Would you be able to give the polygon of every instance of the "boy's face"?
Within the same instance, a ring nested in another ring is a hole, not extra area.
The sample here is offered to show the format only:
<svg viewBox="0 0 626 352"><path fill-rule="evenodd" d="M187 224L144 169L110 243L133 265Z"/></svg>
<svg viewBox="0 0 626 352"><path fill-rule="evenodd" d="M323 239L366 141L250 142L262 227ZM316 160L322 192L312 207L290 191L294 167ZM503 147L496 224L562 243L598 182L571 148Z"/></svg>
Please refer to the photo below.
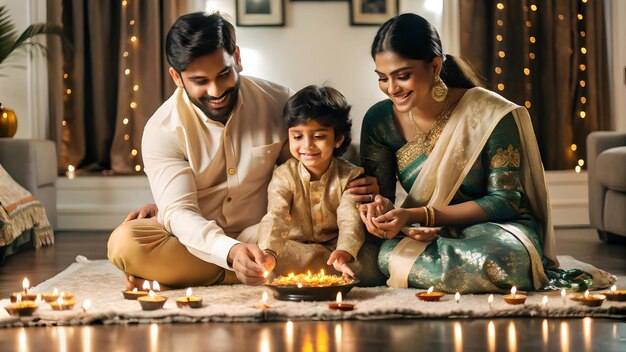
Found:
<svg viewBox="0 0 626 352"><path fill-rule="evenodd" d="M316 121L312 119L304 123L289 128L289 146L291 154L302 163L311 174L313 179L318 180L329 167L333 156L334 149L340 147L344 139L343 136L336 140L333 128L323 126Z"/></svg>
<svg viewBox="0 0 626 352"><path fill-rule="evenodd" d="M185 89L192 103L204 112L206 116L214 120L225 124L236 103L240 83L239 74L241 67L239 49L238 47L233 56L221 48L211 54L197 58L190 62L185 71L179 73L170 67L170 74L178 87Z"/></svg>

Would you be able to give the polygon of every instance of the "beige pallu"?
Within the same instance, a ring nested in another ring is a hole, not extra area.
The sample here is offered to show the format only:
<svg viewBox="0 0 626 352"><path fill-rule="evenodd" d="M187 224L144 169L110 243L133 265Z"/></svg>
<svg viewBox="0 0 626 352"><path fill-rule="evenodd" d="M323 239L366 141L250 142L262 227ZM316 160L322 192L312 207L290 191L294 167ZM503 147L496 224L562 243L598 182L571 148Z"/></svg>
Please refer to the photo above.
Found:
<svg viewBox="0 0 626 352"><path fill-rule="evenodd" d="M504 116L511 112L518 127L521 143L521 178L522 186L529 200L531 210L539 223L543 238L543 255L550 260L550 267L558 267L555 249L554 233L543 166L530 117L526 109L513 103L494 93L482 88L472 88L467 91L458 103L428 158L425 162L401 208L427 206L439 207L448 205L482 151L493 131ZM408 277L412 266L430 242L420 242L405 236L390 253L389 262L390 277L387 283L389 287L408 288ZM528 237L521 230L510 224L495 224L517 237L528 251L531 261L533 288L538 289L547 285L548 280L545 274L541 256Z"/></svg>

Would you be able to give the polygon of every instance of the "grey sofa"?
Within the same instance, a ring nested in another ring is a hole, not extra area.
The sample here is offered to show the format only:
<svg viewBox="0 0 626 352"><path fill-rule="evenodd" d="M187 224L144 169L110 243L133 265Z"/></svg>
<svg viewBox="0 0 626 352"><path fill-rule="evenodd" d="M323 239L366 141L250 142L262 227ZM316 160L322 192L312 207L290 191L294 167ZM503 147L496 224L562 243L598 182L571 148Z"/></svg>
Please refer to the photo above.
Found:
<svg viewBox="0 0 626 352"><path fill-rule="evenodd" d="M605 242L623 242L626 238L626 132L600 131L589 134L587 138L587 151L589 198L589 210L591 226L597 229L599 238Z"/></svg>

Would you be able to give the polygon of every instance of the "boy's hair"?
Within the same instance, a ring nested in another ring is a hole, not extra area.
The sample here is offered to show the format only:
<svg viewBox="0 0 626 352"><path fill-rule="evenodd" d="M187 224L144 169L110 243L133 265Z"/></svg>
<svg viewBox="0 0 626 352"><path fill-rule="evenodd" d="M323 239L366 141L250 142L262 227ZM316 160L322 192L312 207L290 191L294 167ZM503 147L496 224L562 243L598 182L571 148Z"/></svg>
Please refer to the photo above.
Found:
<svg viewBox="0 0 626 352"><path fill-rule="evenodd" d="M179 73L185 70L190 62L199 57L205 56L213 53L222 47L228 54L233 55L236 49L236 38L234 26L223 18L219 12L212 13L200 12L196 12L181 16L175 21L167 35L165 45L165 50L168 63Z"/></svg>
<svg viewBox="0 0 626 352"><path fill-rule="evenodd" d="M351 142L351 128L352 124L349 114L351 107L347 102L344 96L337 90L331 87L325 86L320 87L315 85L309 85L296 93L287 101L283 110L283 116L289 128L314 120L323 126L334 129L335 139L338 139L343 136L344 140L340 146L334 150L333 155L340 156L347 150Z"/></svg>

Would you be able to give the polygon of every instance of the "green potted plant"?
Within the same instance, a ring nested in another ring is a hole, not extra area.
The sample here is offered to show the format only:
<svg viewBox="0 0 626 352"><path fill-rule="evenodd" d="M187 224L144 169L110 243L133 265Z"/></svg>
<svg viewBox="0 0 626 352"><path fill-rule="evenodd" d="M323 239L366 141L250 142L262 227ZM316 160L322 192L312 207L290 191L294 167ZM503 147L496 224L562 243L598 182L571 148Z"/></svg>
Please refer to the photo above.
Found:
<svg viewBox="0 0 626 352"><path fill-rule="evenodd" d="M45 23L38 23L29 25L18 37L15 25L10 16L6 5L0 5L0 76L7 76L1 73L5 60L15 52L19 50L23 50L28 51L34 48L38 50L45 56L45 46L37 41L34 37L43 34L47 34L62 35L62 27ZM15 133L17 129L17 120L13 110L6 108L0 102L0 137L12 137ZM12 65L12 67L24 67L17 65Z"/></svg>

